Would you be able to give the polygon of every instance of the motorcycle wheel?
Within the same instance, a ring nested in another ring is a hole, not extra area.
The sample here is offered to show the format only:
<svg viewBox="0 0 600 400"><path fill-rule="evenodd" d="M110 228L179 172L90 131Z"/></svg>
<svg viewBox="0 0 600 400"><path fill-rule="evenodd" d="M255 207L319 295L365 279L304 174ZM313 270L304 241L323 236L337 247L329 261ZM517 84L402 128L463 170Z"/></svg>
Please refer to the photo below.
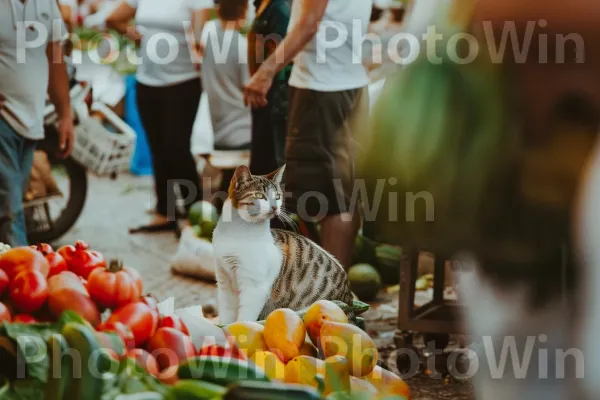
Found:
<svg viewBox="0 0 600 400"><path fill-rule="evenodd" d="M61 169L68 180L68 187L69 191L68 196L62 208L56 216L52 216L50 225L46 224L40 230L40 225L33 220L35 217L30 214L36 210L26 210L26 216L28 228L28 240L30 244L43 243L52 243L64 235L73 227L83 210L87 196L88 180L86 168L71 158L62 159L48 154L53 173L56 169ZM47 208L45 214L49 214Z"/></svg>

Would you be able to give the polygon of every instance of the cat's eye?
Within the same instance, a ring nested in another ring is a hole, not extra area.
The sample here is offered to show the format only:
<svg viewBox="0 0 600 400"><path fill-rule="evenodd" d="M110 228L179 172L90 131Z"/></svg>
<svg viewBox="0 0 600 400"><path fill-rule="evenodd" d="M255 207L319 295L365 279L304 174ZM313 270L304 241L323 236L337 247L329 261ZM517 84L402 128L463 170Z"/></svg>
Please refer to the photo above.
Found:
<svg viewBox="0 0 600 400"><path fill-rule="evenodd" d="M276 196L276 200L280 200L281 199L281 195L279 192Z"/></svg>
<svg viewBox="0 0 600 400"><path fill-rule="evenodd" d="M255 198L260 200L265 199L265 195L262 193L255 193L254 196Z"/></svg>

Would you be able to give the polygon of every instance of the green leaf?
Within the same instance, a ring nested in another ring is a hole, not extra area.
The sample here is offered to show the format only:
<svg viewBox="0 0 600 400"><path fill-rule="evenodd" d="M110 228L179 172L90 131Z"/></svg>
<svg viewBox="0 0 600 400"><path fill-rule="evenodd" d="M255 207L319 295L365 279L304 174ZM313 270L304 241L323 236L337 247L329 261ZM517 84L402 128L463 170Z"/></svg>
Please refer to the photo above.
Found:
<svg viewBox="0 0 600 400"><path fill-rule="evenodd" d="M18 379L12 383L12 391L15 399L24 400L39 400L44 398L44 383L38 380L34 379Z"/></svg>
<svg viewBox="0 0 600 400"><path fill-rule="evenodd" d="M6 321L3 325L6 335L17 343L17 378L31 377L46 383L48 370L48 362L46 342L53 333L57 333L54 324L44 323L36 324L6 323Z"/></svg>

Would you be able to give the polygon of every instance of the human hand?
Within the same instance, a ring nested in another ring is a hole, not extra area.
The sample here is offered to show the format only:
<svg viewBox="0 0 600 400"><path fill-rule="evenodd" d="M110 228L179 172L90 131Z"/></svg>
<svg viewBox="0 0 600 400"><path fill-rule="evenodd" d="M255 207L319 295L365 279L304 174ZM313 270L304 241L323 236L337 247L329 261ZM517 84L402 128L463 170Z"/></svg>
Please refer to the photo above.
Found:
<svg viewBox="0 0 600 400"><path fill-rule="evenodd" d="M272 84L275 75L268 70L261 67L257 71L252 77L244 89L244 101L245 105L255 108L260 108L265 107L268 103L267 98L267 94Z"/></svg>
<svg viewBox="0 0 600 400"><path fill-rule="evenodd" d="M73 121L71 116L59 119L57 127L59 135L59 149L58 154L61 158L65 158L69 156L73 149L75 137Z"/></svg>

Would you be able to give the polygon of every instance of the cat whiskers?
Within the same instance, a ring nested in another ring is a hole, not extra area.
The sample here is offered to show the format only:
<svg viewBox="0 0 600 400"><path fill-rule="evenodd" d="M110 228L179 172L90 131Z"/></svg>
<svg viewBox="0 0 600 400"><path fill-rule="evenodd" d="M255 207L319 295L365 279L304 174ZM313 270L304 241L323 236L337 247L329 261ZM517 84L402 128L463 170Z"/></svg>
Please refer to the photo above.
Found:
<svg viewBox="0 0 600 400"><path fill-rule="evenodd" d="M279 214L277 216L280 221L289 226L296 232L298 232L299 228L296 222L290 216L291 212L281 206Z"/></svg>

